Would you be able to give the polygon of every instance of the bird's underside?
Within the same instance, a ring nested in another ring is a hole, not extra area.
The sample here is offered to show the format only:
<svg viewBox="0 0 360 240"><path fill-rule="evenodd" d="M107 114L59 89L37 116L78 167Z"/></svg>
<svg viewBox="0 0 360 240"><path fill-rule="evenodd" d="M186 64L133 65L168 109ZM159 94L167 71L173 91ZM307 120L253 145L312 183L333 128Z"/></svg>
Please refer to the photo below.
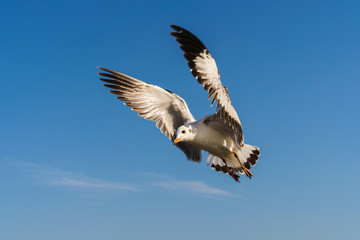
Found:
<svg viewBox="0 0 360 240"><path fill-rule="evenodd" d="M208 143L208 145L201 148L210 153L207 159L207 163L214 169L229 174L238 182L239 174L246 174L250 179L253 175L250 171L251 167L255 165L258 159L260 153L259 148L242 142L242 136L240 136L230 127L225 123L223 119L219 118L217 114L213 114L202 119L203 124L198 125L206 129L202 132L207 132L207 139L202 139Z"/></svg>
<svg viewBox="0 0 360 240"><path fill-rule="evenodd" d="M215 61L203 43L190 32L178 26L170 25L176 31L171 33L179 43L193 75L209 94L209 99L213 98L211 104L217 102L217 110L215 114L203 118L202 120L196 121L190 111L185 101L176 94L168 90L152 85L118 72L103 68L99 68L104 71L98 74L103 77L99 79L107 83L103 85L112 89L110 92L116 95L118 99L124 101L125 105L129 106L143 118L154 121L163 134L167 136L179 149L183 151L189 160L197 162L201 162L201 150L208 151L207 163L212 168L219 172L229 174L235 181L239 182L239 174L244 174L251 179L252 175L250 168L255 165L260 154L258 147L252 146L244 143L242 128L239 118L231 103L227 89L221 84L220 77ZM179 129L187 126L197 127L203 130L202 134L191 133L196 137L190 141L179 137ZM220 137L216 143L211 143L209 132L214 132L215 136ZM224 146L221 142L227 143Z"/></svg>

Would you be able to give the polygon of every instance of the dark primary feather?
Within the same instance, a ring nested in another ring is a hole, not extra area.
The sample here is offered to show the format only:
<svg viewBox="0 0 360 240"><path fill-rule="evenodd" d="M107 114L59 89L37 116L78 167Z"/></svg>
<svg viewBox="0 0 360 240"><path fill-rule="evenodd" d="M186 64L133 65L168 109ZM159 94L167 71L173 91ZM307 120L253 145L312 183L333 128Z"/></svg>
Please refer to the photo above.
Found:
<svg viewBox="0 0 360 240"><path fill-rule="evenodd" d="M103 85L111 89L110 92L118 96L117 98L125 102L125 105L129 106L142 117L149 120L155 121L157 126L170 140L174 140L177 128L187 123L195 121L184 100L176 94L168 90L163 89L155 85L149 84L121 73L107 69L98 67L105 72L97 73L105 78L101 78L99 79L109 84L105 84ZM180 142L176 146L180 148L185 154L189 160L200 162L201 160L201 150L184 142Z"/></svg>
<svg viewBox="0 0 360 240"><path fill-rule="evenodd" d="M240 120L235 110L232 105L230 98L229 98L227 89L222 84L220 80L220 75L217 67L215 61L206 47L197 37L187 30L181 27L174 25L170 25L176 32L171 33L180 44L180 48L184 51L184 56L187 60L190 68L193 75L198 81L209 93L209 99L212 98L211 105L217 101L217 115L222 119L233 129L240 135L243 143L242 129Z"/></svg>

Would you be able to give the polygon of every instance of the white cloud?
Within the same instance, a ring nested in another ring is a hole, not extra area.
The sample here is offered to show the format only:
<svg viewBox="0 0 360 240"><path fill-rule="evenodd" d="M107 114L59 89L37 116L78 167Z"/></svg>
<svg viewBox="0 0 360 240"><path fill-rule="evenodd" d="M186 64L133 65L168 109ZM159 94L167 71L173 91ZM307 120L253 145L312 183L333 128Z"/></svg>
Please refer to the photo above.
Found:
<svg viewBox="0 0 360 240"><path fill-rule="evenodd" d="M36 164L29 162L15 162L11 164L29 172L31 177L35 179L42 184L60 187L94 190L111 191L128 191L139 192L148 191L155 187L171 191L182 192L186 192L203 196L237 197L237 196L221 189L212 187L201 181L183 181L175 180L169 175L154 173L146 173L140 174L144 178L142 183L136 184L128 184L119 182L102 180L88 176L82 173L76 173L68 171L62 171L58 169L44 165ZM139 178L139 172L134 174L138 180Z"/></svg>
<svg viewBox="0 0 360 240"><path fill-rule="evenodd" d="M162 188L175 190L184 191L200 194L206 195L227 196L234 196L234 195L230 193L220 189L212 187L203 182L199 181L178 181L170 180L172 181L160 182L154 184L154 185Z"/></svg>
<svg viewBox="0 0 360 240"><path fill-rule="evenodd" d="M140 189L138 188L123 184L114 182L110 182L93 179L78 179L63 177L59 178L61 179L56 179L48 182L48 184L60 186L72 187L77 188L97 189L112 190L117 190L136 191L140 191Z"/></svg>
<svg viewBox="0 0 360 240"><path fill-rule="evenodd" d="M110 190L133 191L141 191L141 188L131 185L117 182L113 182L101 180L87 176L82 173L77 173L66 171L62 171L48 166L36 164L28 162L16 162L16 166L22 167L31 172L31 176L39 181L43 184L50 185L66 187L87 189L98 190Z"/></svg>

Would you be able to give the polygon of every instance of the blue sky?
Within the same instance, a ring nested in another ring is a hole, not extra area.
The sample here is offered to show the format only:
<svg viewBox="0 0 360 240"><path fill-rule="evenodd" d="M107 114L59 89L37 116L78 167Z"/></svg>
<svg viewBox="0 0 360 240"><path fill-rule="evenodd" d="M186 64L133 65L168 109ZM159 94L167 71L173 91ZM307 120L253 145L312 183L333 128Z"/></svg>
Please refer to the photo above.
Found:
<svg viewBox="0 0 360 240"><path fill-rule="evenodd" d="M263 239L359 239L360 206L359 175L360 69L360 3L356 1L188 1L15 1L0 2L1 52L0 124L0 239L180 239L221 239L226 238ZM175 24L190 30L205 43L217 62L224 85L229 88L230 96L243 125L246 142L260 147L262 155L253 172L253 181L242 177L240 185L226 175L211 170L204 162L198 164L187 161L184 155L149 121L142 119L107 92L98 79L98 66L115 70L174 91L186 100L196 119L214 111L207 100L207 94L191 75L177 43L170 35L170 24Z"/></svg>

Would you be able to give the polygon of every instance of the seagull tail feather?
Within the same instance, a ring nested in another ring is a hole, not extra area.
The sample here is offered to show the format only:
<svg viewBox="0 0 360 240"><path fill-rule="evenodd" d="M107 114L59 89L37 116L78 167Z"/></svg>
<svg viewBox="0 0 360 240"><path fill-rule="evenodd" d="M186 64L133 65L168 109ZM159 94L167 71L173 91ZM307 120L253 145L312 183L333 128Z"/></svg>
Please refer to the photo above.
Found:
<svg viewBox="0 0 360 240"><path fill-rule="evenodd" d="M250 166L255 166L259 158L260 153L259 148L260 147L249 145L250 144L245 144L241 147L240 154L240 160L244 167L248 170L252 167Z"/></svg>

